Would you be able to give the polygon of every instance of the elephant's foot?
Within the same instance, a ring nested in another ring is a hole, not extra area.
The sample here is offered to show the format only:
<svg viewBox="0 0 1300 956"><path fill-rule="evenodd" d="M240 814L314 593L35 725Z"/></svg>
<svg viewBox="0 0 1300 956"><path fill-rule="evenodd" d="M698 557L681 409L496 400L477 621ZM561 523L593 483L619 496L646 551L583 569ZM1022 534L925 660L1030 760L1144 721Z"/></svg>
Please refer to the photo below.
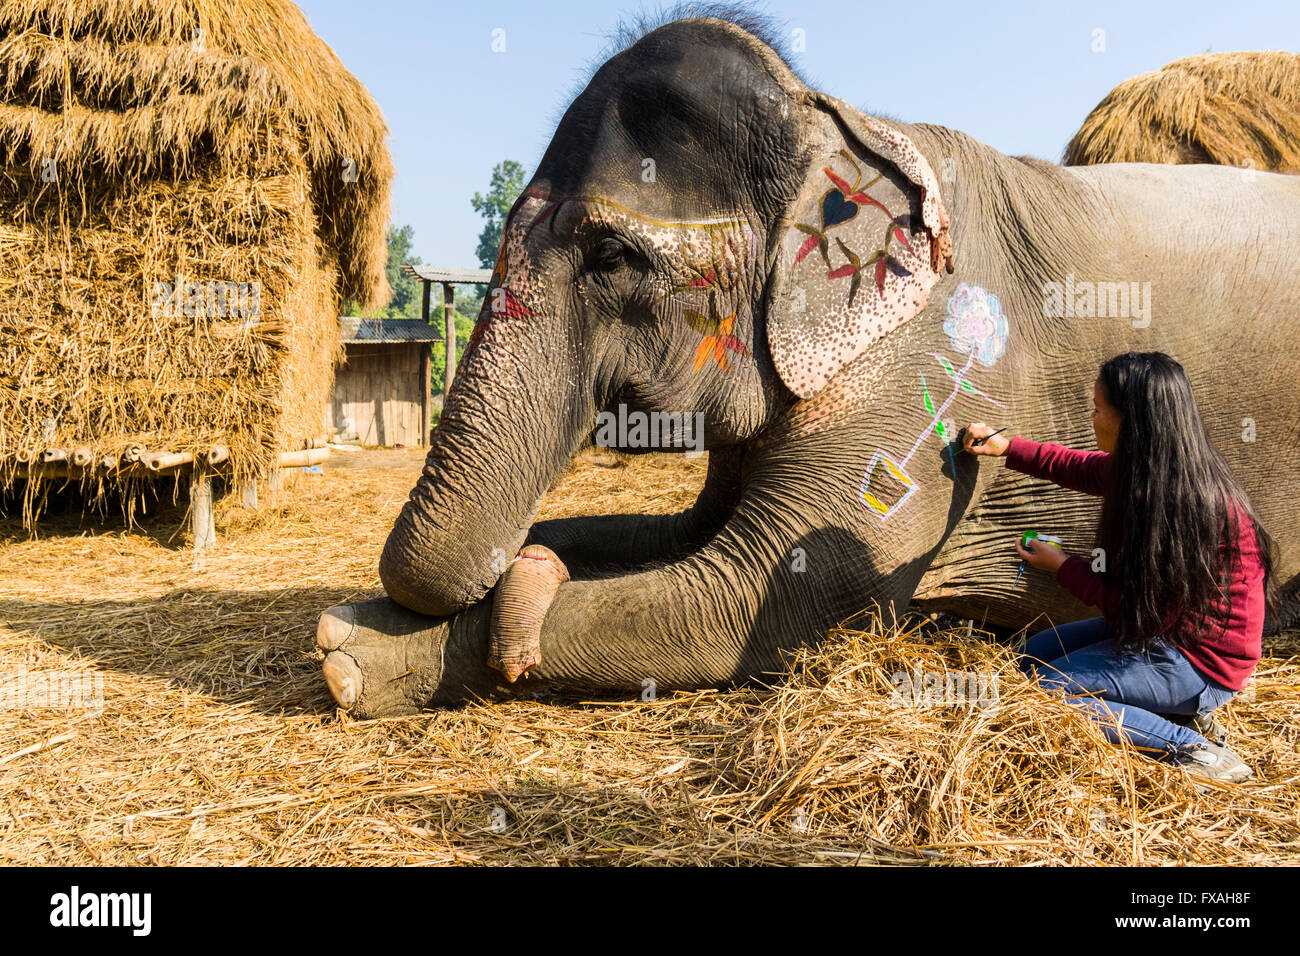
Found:
<svg viewBox="0 0 1300 956"><path fill-rule="evenodd" d="M328 687L339 706L360 719L418 712L430 699L441 682L449 619L433 619L405 610L386 598L335 607L324 612L318 623L316 647L326 655L322 669Z"/></svg>
<svg viewBox="0 0 1300 956"><path fill-rule="evenodd" d="M509 565L497 586L493 601L488 665L501 673L511 683L541 663L541 627L547 611L560 585L569 579L567 568L554 552L545 546L534 544L525 547Z"/></svg>

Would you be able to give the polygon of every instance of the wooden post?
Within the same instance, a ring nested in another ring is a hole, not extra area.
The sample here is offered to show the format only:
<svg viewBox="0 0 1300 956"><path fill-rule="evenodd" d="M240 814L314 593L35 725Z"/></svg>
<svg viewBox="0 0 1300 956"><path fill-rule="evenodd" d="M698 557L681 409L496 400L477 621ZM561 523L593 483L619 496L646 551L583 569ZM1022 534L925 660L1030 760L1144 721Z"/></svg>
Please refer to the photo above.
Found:
<svg viewBox="0 0 1300 956"><path fill-rule="evenodd" d="M456 342L454 296L454 285L449 282L443 282L444 298L445 342L446 353L445 376L443 393L445 409L448 395L453 381L456 358Z"/></svg>
<svg viewBox="0 0 1300 956"><path fill-rule="evenodd" d="M200 554L215 544L215 529L213 517L213 492L211 475L197 468L191 471L191 520L193 536L193 544L196 555Z"/></svg>
<svg viewBox="0 0 1300 956"><path fill-rule="evenodd" d="M423 342L418 345L420 352L420 381L421 385L420 410L421 422L420 447L429 445L431 434L431 384L430 380L431 368L431 343Z"/></svg>
<svg viewBox="0 0 1300 956"><path fill-rule="evenodd" d="M256 511L258 508L258 487L256 481L250 481L245 487L243 493L243 506L248 509Z"/></svg>
<svg viewBox="0 0 1300 956"><path fill-rule="evenodd" d="M424 344L421 359L421 376L422 388L421 399L422 431L421 446L429 444L431 428L430 423L430 382L431 366L429 353L431 348L430 344ZM432 280L424 280L422 284L422 318L427 325L430 321L431 295Z"/></svg>

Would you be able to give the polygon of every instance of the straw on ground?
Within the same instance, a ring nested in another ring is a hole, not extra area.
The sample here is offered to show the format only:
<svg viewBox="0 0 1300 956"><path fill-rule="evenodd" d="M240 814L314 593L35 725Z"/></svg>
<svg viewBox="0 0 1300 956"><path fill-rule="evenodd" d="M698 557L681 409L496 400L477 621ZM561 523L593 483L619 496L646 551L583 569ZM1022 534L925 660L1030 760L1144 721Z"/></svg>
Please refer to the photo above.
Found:
<svg viewBox="0 0 1300 956"><path fill-rule="evenodd" d="M1254 690L1225 709L1232 740L1259 775L1246 785L1199 793L1179 772L1108 745L1078 712L1021 679L1008 652L977 631L862 618L833 633L821 650L803 652L767 687L591 701L547 696L362 724L335 714L311 649L316 615L331 604L380 593L374 563L420 465L419 453L367 452L274 496L259 513L226 503L218 513L224 540L198 574L173 535L180 512L145 518L138 530L90 534L65 517L32 539L11 521L0 539L0 672L91 672L103 678L103 710L0 709L0 861L15 863L275 864L522 863L1212 863L1294 863L1300 856L1300 661L1293 633L1269 640ZM610 510L675 511L690 503L703 481L705 462L652 454L606 467L582 457L547 497L541 518L576 513L599 501ZM997 706L899 706L898 674L978 673L997 677Z"/></svg>

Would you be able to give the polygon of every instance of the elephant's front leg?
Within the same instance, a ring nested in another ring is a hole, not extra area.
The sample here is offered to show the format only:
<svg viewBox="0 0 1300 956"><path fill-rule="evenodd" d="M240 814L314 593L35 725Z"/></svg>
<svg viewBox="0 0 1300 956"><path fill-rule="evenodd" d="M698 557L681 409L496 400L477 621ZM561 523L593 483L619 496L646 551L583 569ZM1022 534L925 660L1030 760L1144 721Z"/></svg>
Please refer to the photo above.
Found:
<svg viewBox="0 0 1300 956"><path fill-rule="evenodd" d="M707 484L693 508L676 515L627 515L564 519L538 523L488 599L451 618L431 618L406 609L387 598L332 608L323 613L318 626L317 648L326 655L323 671L331 692L340 705L364 717L413 712L428 703L452 702L471 695L501 694L525 672L536 669L542 660L541 629L559 585L574 575L613 574L641 565L676 561L703 545L725 522L739 496L740 450L724 449L711 454Z"/></svg>
<svg viewBox="0 0 1300 956"><path fill-rule="evenodd" d="M659 689L720 685L738 677L745 666L774 667L779 663L771 653L781 641L813 639L814 629L776 628L760 625L754 587L731 574L715 575L717 554L652 571L561 585L538 621L533 643L516 642L515 648L536 648L538 658L529 676L575 688L641 688L649 681ZM325 655L323 673L337 704L359 719L415 713L424 706L456 703L472 697L498 697L536 684L530 681L512 683L488 663L494 655L493 599L450 618L428 618L384 598L333 608L321 615L316 644ZM787 597L782 602L791 619L800 619ZM765 619L777 617L769 607Z"/></svg>
<svg viewBox="0 0 1300 956"><path fill-rule="evenodd" d="M658 690L714 686L781 669L783 651L824 637L829 627L873 600L900 606L908 599L927 562L921 554L878 572L867 543L837 528L773 534L769 519L741 510L707 546L681 562L619 577L561 583L540 622L540 661L532 672L538 679L573 688L640 689L651 684ZM487 601L451 619L437 621L408 612L385 600L349 606L350 612L331 611L321 620L322 649L327 650L326 675L337 700L360 718L410 712L422 706L504 693L511 688L486 664L490 643L490 609ZM792 567L788 555L797 547L805 554L809 572ZM333 635L346 631L343 642Z"/></svg>

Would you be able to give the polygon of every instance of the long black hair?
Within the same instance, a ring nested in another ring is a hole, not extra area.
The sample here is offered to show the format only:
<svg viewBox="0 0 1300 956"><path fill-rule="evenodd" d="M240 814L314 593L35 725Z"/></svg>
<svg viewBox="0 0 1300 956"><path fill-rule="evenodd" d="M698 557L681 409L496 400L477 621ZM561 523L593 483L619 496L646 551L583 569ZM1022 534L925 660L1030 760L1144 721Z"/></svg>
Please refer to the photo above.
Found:
<svg viewBox="0 0 1300 956"><path fill-rule="evenodd" d="M1228 584L1239 557L1239 514L1248 516L1254 527L1269 613L1276 611L1274 572L1277 548L1227 463L1207 434L1188 378L1180 363L1162 352L1126 352L1102 364L1098 377L1107 400L1122 416L1097 538L1107 562L1107 578L1119 599L1114 625L1120 645L1141 651L1157 638L1176 646L1188 646L1207 630L1226 626Z"/></svg>

